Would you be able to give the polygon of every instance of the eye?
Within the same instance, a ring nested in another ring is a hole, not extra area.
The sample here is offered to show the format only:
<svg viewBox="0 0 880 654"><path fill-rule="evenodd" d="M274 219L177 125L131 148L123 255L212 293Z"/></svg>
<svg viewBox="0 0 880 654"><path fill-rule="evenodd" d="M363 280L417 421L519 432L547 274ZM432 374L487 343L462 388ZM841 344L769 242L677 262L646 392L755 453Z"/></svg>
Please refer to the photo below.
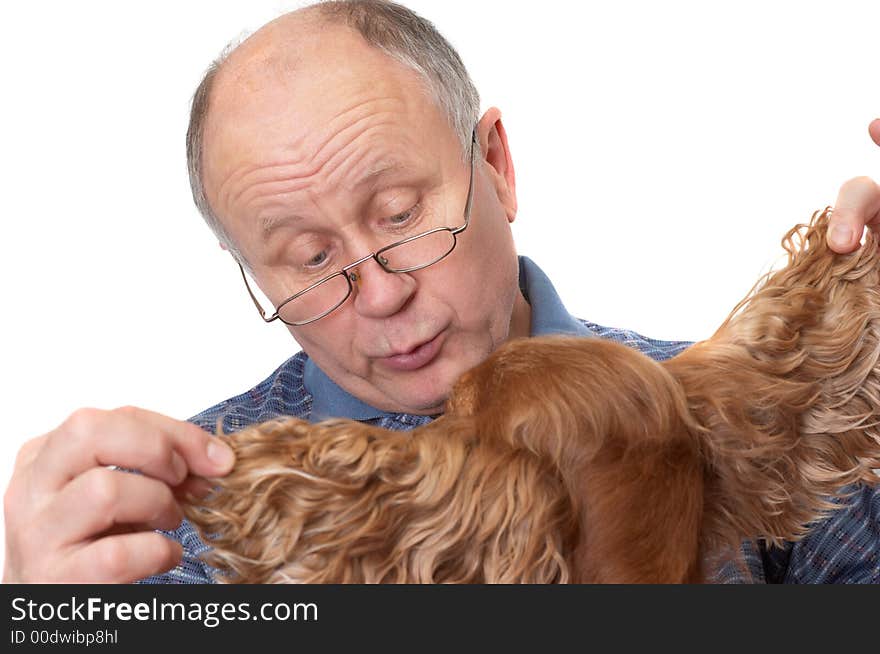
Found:
<svg viewBox="0 0 880 654"><path fill-rule="evenodd" d="M337 249L333 240L321 234L308 233L299 235L296 239L285 247L284 260L289 270L287 274L304 278L311 279L325 271L328 267L332 265L337 256Z"/></svg>
<svg viewBox="0 0 880 654"><path fill-rule="evenodd" d="M404 226L415 220L418 214L421 205L416 204L411 208L403 212L387 218L388 223L394 227L399 227Z"/></svg>
<svg viewBox="0 0 880 654"><path fill-rule="evenodd" d="M327 259L328 255L326 250L322 250L324 251L319 252L306 261L305 267L309 268L313 268L321 266Z"/></svg>

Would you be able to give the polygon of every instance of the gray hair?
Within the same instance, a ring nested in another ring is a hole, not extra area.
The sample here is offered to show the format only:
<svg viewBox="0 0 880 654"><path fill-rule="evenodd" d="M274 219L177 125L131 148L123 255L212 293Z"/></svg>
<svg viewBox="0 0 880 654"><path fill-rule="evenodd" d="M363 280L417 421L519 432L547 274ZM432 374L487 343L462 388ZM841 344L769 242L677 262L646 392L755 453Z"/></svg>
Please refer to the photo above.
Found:
<svg viewBox="0 0 880 654"><path fill-rule="evenodd" d="M328 0L307 7L331 24L344 24L358 31L367 42L414 71L422 78L430 95L444 114L461 142L463 159L469 151L472 133L479 116L479 95L459 55L433 24L406 7L387 0ZM188 171L194 202L210 228L239 262L249 267L209 206L202 181L202 158L204 129L213 84L220 67L237 46L230 44L208 68L194 95L186 141Z"/></svg>

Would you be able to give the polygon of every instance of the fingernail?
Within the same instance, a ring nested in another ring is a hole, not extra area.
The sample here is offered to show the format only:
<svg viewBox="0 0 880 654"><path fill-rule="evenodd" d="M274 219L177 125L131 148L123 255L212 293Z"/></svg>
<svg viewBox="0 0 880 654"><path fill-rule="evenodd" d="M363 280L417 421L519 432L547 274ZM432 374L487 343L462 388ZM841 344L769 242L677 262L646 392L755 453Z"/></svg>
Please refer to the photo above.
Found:
<svg viewBox="0 0 880 654"><path fill-rule="evenodd" d="M185 462L181 456L174 451L172 454L172 464L177 481L179 482L186 478L188 472L188 468Z"/></svg>
<svg viewBox="0 0 880 654"><path fill-rule="evenodd" d="M189 493L191 495L195 498L201 500L208 496L214 488L214 484L204 479L194 479L190 486Z"/></svg>
<svg viewBox="0 0 880 654"><path fill-rule="evenodd" d="M230 448L219 440L212 439L207 446L207 457L216 465L224 469L230 468L234 461L234 454Z"/></svg>
<svg viewBox="0 0 880 654"><path fill-rule="evenodd" d="M847 226L838 224L833 226L830 237L832 243L837 246L844 247L849 245L852 239L852 230Z"/></svg>

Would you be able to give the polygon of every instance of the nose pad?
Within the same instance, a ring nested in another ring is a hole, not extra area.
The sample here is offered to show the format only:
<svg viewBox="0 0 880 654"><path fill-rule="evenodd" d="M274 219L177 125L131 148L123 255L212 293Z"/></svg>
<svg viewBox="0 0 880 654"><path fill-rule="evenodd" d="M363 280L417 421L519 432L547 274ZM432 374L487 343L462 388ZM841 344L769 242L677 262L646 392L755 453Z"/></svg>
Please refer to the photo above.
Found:
<svg viewBox="0 0 880 654"><path fill-rule="evenodd" d="M370 280L364 285L363 274L359 267L348 271L348 278L352 287L352 296L357 312L368 317L387 317L399 311L411 298L415 289L415 282L407 275L392 274L380 264L375 267L371 266L368 275Z"/></svg>

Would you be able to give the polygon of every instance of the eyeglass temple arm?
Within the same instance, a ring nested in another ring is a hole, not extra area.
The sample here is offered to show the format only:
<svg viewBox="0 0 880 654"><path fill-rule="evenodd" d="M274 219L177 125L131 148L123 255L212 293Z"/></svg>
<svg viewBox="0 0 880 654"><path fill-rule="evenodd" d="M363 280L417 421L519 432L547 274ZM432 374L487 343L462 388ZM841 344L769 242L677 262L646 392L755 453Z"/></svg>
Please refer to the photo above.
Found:
<svg viewBox="0 0 880 654"><path fill-rule="evenodd" d="M255 306L258 310L263 320L268 323L273 321L278 318L278 313L273 314L272 316L268 317L252 290L249 283L243 266L239 263L239 267L247 290Z"/></svg>
<svg viewBox="0 0 880 654"><path fill-rule="evenodd" d="M468 226L469 222L473 199L473 185L475 162L474 152L477 141L476 127L473 132L470 147L470 175L468 193L464 211L465 221L462 226L452 231L453 235L460 233Z"/></svg>

